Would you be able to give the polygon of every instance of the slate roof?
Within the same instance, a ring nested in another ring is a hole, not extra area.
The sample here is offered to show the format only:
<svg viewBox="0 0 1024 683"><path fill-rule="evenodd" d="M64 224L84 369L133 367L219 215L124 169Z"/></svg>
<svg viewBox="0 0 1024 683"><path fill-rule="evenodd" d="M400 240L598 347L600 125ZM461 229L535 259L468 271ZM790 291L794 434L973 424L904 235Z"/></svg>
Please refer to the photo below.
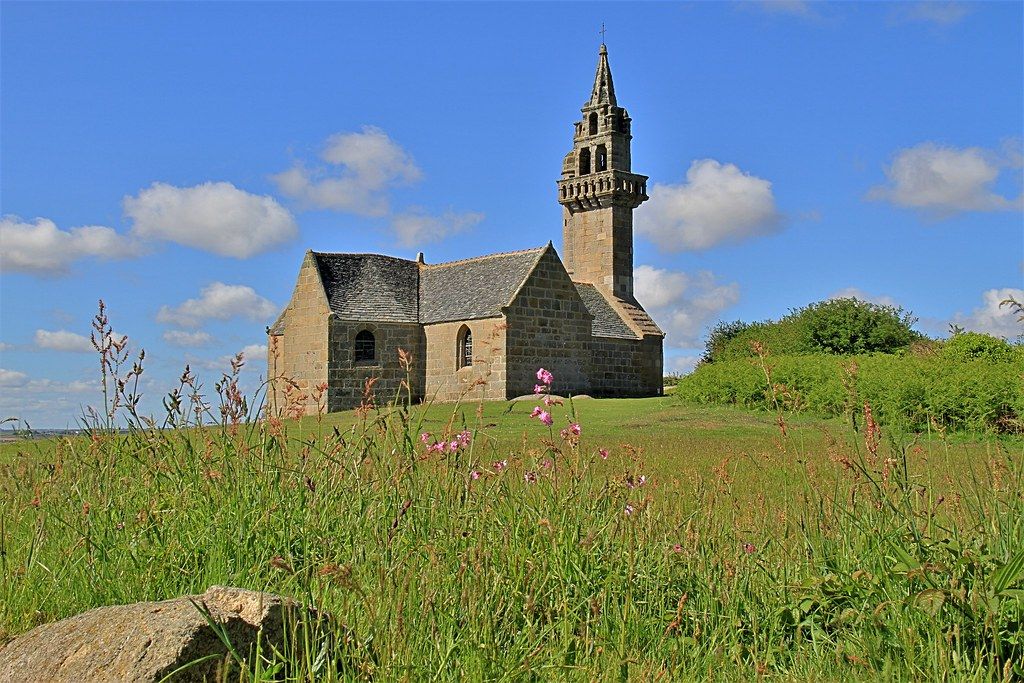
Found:
<svg viewBox="0 0 1024 683"><path fill-rule="evenodd" d="M453 262L420 266L420 322L425 324L439 322L492 317L498 316L532 271L545 247L521 251L495 254Z"/></svg>
<svg viewBox="0 0 1024 683"><path fill-rule="evenodd" d="M375 254L313 253L332 312L342 319L375 322L418 322L419 314L418 307L419 267L416 261Z"/></svg>
<svg viewBox="0 0 1024 683"><path fill-rule="evenodd" d="M594 317L592 324L592 336L597 337L607 337L629 339L639 338L622 319L600 291L592 284L573 282L588 310Z"/></svg>
<svg viewBox="0 0 1024 683"><path fill-rule="evenodd" d="M376 254L312 253L331 309L340 319L371 322L430 323L497 317L532 272L547 246L523 251L494 254L452 262L426 265L410 260ZM590 284L575 282L576 289L592 317L592 334L596 337L635 339L639 338L628 323L597 288ZM628 317L646 333L662 334L660 330L640 308L622 303ZM270 329L273 334L283 333L283 314Z"/></svg>

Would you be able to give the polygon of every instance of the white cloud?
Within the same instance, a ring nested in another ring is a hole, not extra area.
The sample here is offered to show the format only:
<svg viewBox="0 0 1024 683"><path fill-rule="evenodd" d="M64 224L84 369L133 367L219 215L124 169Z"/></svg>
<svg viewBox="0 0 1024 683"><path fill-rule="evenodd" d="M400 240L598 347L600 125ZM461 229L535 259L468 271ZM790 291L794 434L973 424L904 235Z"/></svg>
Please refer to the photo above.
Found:
<svg viewBox="0 0 1024 683"><path fill-rule="evenodd" d="M724 284L717 282L714 275L706 270L693 275L683 272L660 269L647 265L640 265L634 272L634 284L635 296L666 334L666 343L670 346L682 348L694 348L700 346L700 338L709 324L716 321L720 312L739 301L739 288L736 283Z"/></svg>
<svg viewBox="0 0 1024 683"><path fill-rule="evenodd" d="M953 319L954 323L970 331L981 332L1013 339L1024 333L1024 323L1018 322L1019 314L1015 314L1009 306L999 306L1002 301L1012 298L1019 302L1024 303L1024 289L1012 288L989 289L982 293L982 304L967 315L958 312Z"/></svg>
<svg viewBox="0 0 1024 683"><path fill-rule="evenodd" d="M39 329L35 333L35 345L40 348L65 352L91 352L95 351L90 338L66 330L50 331Z"/></svg>
<svg viewBox="0 0 1024 683"><path fill-rule="evenodd" d="M928 1L898 4L891 18L898 23L923 22L943 26L948 26L959 22L971 12L971 8L965 3L952 1L944 2L937 0L926 0Z"/></svg>
<svg viewBox="0 0 1024 683"><path fill-rule="evenodd" d="M701 356L685 355L676 355L665 357L665 371L670 374L683 375L692 372L700 360Z"/></svg>
<svg viewBox="0 0 1024 683"><path fill-rule="evenodd" d="M8 388L24 386L27 382L28 378L26 374L21 372L0 368L0 387Z"/></svg>
<svg viewBox="0 0 1024 683"><path fill-rule="evenodd" d="M250 194L226 182L209 182L192 187L181 188L158 182L139 192L138 197L125 197L123 201L124 213L133 220L132 234L140 238L164 240L230 257L247 258L298 236L298 228L291 214L271 197Z"/></svg>
<svg viewBox="0 0 1024 683"><path fill-rule="evenodd" d="M992 186L1003 168L1020 166L1019 152L1013 151L1013 142L1000 153L976 147L960 148L936 145L929 141L913 147L900 150L889 167L884 170L890 182L870 189L868 199L889 201L897 205L921 210L940 217L963 211L992 211L1021 209L1024 205L1024 194L1012 200L994 192Z"/></svg>
<svg viewBox="0 0 1024 683"><path fill-rule="evenodd" d="M76 416L82 416L82 399L91 394L98 397L100 386L99 380L91 381L74 380L65 382L42 378L30 378L26 373L0 369L0 385L4 390L0 392L0 418L12 417L38 428L41 422L46 427L59 426L69 427L75 426Z"/></svg>
<svg viewBox="0 0 1024 683"><path fill-rule="evenodd" d="M173 346L182 347L199 347L204 346L212 342L212 337L209 333L201 331L196 331L192 332L179 330L169 330L164 332L162 336L165 341Z"/></svg>
<svg viewBox="0 0 1024 683"><path fill-rule="evenodd" d="M450 235L463 231L479 223L485 216L481 213L472 212L462 213L456 213L450 210L439 216L430 215L418 207L414 207L405 212L395 215L392 219L392 226L403 246L408 247L439 241Z"/></svg>
<svg viewBox="0 0 1024 683"><path fill-rule="evenodd" d="M10 344L4 342L0 342L0 352L7 351L14 349L14 346Z"/></svg>
<svg viewBox="0 0 1024 683"><path fill-rule="evenodd" d="M686 174L686 183L679 185L653 185L649 201L637 210L636 231L667 250L674 251L706 249L725 242L736 242L776 232L784 226L782 216L777 209L770 182L745 173L733 164L723 164L711 158L692 162Z"/></svg>
<svg viewBox="0 0 1024 683"><path fill-rule="evenodd" d="M267 345L263 344L253 344L244 346L241 352L247 364L257 363L262 360L265 361L268 350Z"/></svg>
<svg viewBox="0 0 1024 683"><path fill-rule="evenodd" d="M243 347L240 351L243 356L244 363L243 372L266 372L267 345L263 344L251 344ZM230 372L231 364L236 354L226 354L213 359L201 359L193 358L189 361L194 365L203 369L217 371L223 373Z"/></svg>
<svg viewBox="0 0 1024 683"><path fill-rule="evenodd" d="M327 139L320 156L329 166L319 166L311 169L300 163L286 171L271 177L281 192L307 206L371 216L383 216L389 212L387 190L394 185L416 182L421 179L422 173L410 155L381 129L371 126L364 126L361 132L338 133Z"/></svg>
<svg viewBox="0 0 1024 683"><path fill-rule="evenodd" d="M127 258L141 253L141 245L136 241L118 233L111 228L100 226L84 226L61 231L52 220L37 217L34 222L26 222L14 215L7 215L0 218L0 266L4 271L23 272L46 275L59 275L67 272L73 262L81 258L91 257L105 259Z"/></svg>
<svg viewBox="0 0 1024 683"><path fill-rule="evenodd" d="M837 291L828 297L830 299L836 299L853 298L862 301L884 306L898 307L899 305L893 298L886 295L876 295L870 294L856 287L848 287Z"/></svg>
<svg viewBox="0 0 1024 683"><path fill-rule="evenodd" d="M189 299L174 307L162 306L157 315L158 322L186 327L199 327L205 320L212 319L225 320L238 317L256 321L267 320L278 312L278 307L272 302L257 294L252 287L241 285L230 285L219 282L215 282L201 289L200 297L196 299Z"/></svg>

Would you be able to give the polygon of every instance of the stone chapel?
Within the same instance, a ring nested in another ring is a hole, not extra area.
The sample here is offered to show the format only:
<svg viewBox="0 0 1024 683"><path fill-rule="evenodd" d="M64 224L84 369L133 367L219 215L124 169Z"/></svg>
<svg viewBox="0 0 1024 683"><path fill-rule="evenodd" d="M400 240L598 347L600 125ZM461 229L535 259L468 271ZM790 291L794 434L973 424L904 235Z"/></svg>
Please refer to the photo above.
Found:
<svg viewBox="0 0 1024 683"><path fill-rule="evenodd" d="M360 405L368 379L378 403L410 392L414 400L508 399L533 392L539 366L555 373L554 394L605 397L636 397L661 395L663 382L663 334L633 295L633 210L646 200L646 177L631 172L631 118L616 100L606 48L602 43L592 92L574 126L573 149L564 158L556 196L563 209L563 253L561 259L551 242L542 247L435 264L377 254L306 252L290 302L268 330L268 372L271 408L284 406L285 377L305 397L307 413L316 411L312 389L326 383L326 410L337 411ZM400 360L399 349L407 353L407 365Z"/></svg>

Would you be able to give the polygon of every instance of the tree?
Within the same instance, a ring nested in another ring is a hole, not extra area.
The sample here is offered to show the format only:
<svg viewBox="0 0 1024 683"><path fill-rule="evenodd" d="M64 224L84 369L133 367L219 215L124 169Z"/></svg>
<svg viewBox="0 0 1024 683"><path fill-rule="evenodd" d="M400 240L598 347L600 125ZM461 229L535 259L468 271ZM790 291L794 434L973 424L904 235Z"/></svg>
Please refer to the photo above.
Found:
<svg viewBox="0 0 1024 683"><path fill-rule="evenodd" d="M819 302L793 312L789 317L795 317L808 350L836 354L852 354L876 352L891 353L908 348L911 343L922 336L911 328L916 321L912 314L899 307L880 305L852 298L843 298Z"/></svg>

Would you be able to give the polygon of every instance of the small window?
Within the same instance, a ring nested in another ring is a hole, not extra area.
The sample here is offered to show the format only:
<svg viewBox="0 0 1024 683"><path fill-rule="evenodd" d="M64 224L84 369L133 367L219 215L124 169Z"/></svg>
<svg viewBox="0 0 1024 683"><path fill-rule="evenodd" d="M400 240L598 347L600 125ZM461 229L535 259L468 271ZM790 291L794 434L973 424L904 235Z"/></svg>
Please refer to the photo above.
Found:
<svg viewBox="0 0 1024 683"><path fill-rule="evenodd" d="M598 133L598 116L596 112L592 112L589 116L589 134L594 135Z"/></svg>
<svg viewBox="0 0 1024 683"><path fill-rule="evenodd" d="M372 332L368 330L363 330L356 335L354 353L355 351L355 362L371 362L375 360L375 338Z"/></svg>
<svg viewBox="0 0 1024 683"><path fill-rule="evenodd" d="M588 175L591 171L591 156L590 149L585 147L579 151L579 171L580 175Z"/></svg>
<svg viewBox="0 0 1024 683"><path fill-rule="evenodd" d="M605 145L598 145L596 152L596 157L595 161L596 165L596 171L599 172L606 171L608 166L607 157L607 151Z"/></svg>
<svg viewBox="0 0 1024 683"><path fill-rule="evenodd" d="M457 343L457 367L460 368L473 366L473 349L472 334L468 327L464 326L460 331Z"/></svg>

